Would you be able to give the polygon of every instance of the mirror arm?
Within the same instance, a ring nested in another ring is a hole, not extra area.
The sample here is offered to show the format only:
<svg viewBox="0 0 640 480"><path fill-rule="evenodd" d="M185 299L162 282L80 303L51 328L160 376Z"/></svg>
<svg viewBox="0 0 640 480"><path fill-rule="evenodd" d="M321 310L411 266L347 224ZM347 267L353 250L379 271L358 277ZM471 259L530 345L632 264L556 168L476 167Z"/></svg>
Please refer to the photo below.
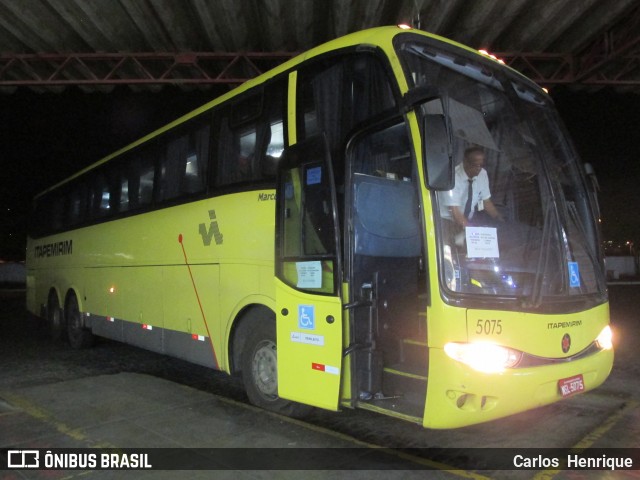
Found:
<svg viewBox="0 0 640 480"><path fill-rule="evenodd" d="M412 88L405 93L403 97L402 108L402 113L405 114L422 104L440 97L440 92L438 88L434 86L418 86Z"/></svg>

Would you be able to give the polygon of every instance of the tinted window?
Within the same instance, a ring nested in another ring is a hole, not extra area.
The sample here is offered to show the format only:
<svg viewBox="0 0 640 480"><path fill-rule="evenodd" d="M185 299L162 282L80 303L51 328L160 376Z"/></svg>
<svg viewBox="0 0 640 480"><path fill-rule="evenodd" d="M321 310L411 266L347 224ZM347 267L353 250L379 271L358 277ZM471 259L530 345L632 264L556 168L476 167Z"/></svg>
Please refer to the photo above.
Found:
<svg viewBox="0 0 640 480"><path fill-rule="evenodd" d="M111 211L111 186L105 171L96 171L93 175L90 185L89 205L90 217L93 218L99 218L108 215Z"/></svg>
<svg viewBox="0 0 640 480"><path fill-rule="evenodd" d="M87 203L87 185L81 181L73 185L68 197L66 223L70 226L76 225L85 220Z"/></svg>
<svg viewBox="0 0 640 480"><path fill-rule="evenodd" d="M185 132L178 136L169 136L161 142L160 169L160 180L158 192L158 200L168 200L205 191L208 162L209 136L210 130L209 125L203 125L199 126L194 124Z"/></svg>
<svg viewBox="0 0 640 480"><path fill-rule="evenodd" d="M284 105L285 82L277 82L256 93L250 95L230 106L221 110L218 122L219 138L216 153L218 168L216 186L222 186L250 182L258 182L275 179L276 166L285 146Z"/></svg>
<svg viewBox="0 0 640 480"><path fill-rule="evenodd" d="M395 102L389 81L382 65L376 57L370 54L348 55L338 60L334 57L318 63L302 71L299 76L298 95L298 141L320 133L325 134L333 153L344 143L348 133L358 124L394 106Z"/></svg>

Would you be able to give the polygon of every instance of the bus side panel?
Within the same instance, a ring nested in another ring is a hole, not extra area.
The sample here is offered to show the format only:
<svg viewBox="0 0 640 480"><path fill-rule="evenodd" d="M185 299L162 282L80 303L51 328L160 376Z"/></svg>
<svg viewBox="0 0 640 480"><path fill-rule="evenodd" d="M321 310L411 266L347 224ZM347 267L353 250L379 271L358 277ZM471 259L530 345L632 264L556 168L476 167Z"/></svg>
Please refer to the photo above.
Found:
<svg viewBox="0 0 640 480"><path fill-rule="evenodd" d="M321 296L296 290L278 279L276 283L277 314L278 374L278 395L283 398L334 411L339 408L341 379L344 371L342 354L343 338L341 298L333 296Z"/></svg>
<svg viewBox="0 0 640 480"><path fill-rule="evenodd" d="M162 352L163 305L162 290L162 268L150 266L133 266L129 267L90 267L84 270L87 280L84 310L94 316L103 317L96 319L92 318L92 329L96 334L105 336L147 349ZM114 330L108 326L118 320ZM119 321L123 321L120 332ZM101 326L102 321L109 323Z"/></svg>
<svg viewBox="0 0 640 480"><path fill-rule="evenodd" d="M170 266L164 267L163 272L164 334L164 349L167 354L198 364L220 369L219 340L220 326L219 303L219 279L220 265L190 265L190 269L185 265Z"/></svg>
<svg viewBox="0 0 640 480"><path fill-rule="evenodd" d="M80 261L77 244L76 235L68 232L40 239L28 238L26 255L27 275L27 308L29 312L39 316L45 313L51 288L55 288L58 296L59 305L63 308L66 293L72 284L77 287L81 285L81 274L78 274Z"/></svg>
<svg viewBox="0 0 640 480"><path fill-rule="evenodd" d="M219 329L214 336L216 340L216 351L221 370L229 371L228 353L229 337L234 322L239 320L243 309L250 305L262 305L273 310L275 305L274 260L275 193L273 189L241 192L215 198L211 204L210 209L215 205L215 219L206 224L206 228L219 228L219 244L214 245L216 241L215 234L209 248L215 248L220 258L219 315L220 320Z"/></svg>

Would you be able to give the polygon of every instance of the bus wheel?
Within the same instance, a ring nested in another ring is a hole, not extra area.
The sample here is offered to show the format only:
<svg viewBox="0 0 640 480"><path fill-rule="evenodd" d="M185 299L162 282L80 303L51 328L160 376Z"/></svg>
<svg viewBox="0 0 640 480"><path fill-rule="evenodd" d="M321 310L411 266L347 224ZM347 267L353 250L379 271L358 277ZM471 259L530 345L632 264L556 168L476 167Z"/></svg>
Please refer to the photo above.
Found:
<svg viewBox="0 0 640 480"><path fill-rule="evenodd" d="M254 322L246 341L242 354L242 377L246 392L252 404L262 408L292 417L301 417L307 415L313 407L282 399L278 396L277 379L277 355L275 326L274 322L264 319Z"/></svg>
<svg viewBox="0 0 640 480"><path fill-rule="evenodd" d="M81 312L80 312L76 296L71 294L66 303L65 314L67 326L67 333L70 345L75 349L81 349L91 347L94 342L94 337L92 333L83 326Z"/></svg>
<svg viewBox="0 0 640 480"><path fill-rule="evenodd" d="M63 318L56 293L52 290L49 295L47 306L47 319L49 330L52 340L59 341L64 337L64 325Z"/></svg>

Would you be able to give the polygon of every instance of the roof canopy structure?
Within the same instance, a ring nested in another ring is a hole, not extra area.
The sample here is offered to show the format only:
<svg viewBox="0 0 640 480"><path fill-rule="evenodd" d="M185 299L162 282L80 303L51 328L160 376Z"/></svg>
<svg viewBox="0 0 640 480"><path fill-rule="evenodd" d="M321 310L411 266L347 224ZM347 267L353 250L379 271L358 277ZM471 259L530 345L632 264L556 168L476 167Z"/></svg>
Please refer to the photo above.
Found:
<svg viewBox="0 0 640 480"><path fill-rule="evenodd" d="M23 85L38 90L58 90L69 85L78 85L85 90L107 90L117 84L127 84L135 88L156 88L164 84L238 84L305 50L336 37L372 26L405 23L447 37L475 48L488 50L540 84L549 87L562 84L593 90L609 85L624 91L640 92L640 4L635 0L508 0L143 0L0 0L0 91L8 93Z"/></svg>

